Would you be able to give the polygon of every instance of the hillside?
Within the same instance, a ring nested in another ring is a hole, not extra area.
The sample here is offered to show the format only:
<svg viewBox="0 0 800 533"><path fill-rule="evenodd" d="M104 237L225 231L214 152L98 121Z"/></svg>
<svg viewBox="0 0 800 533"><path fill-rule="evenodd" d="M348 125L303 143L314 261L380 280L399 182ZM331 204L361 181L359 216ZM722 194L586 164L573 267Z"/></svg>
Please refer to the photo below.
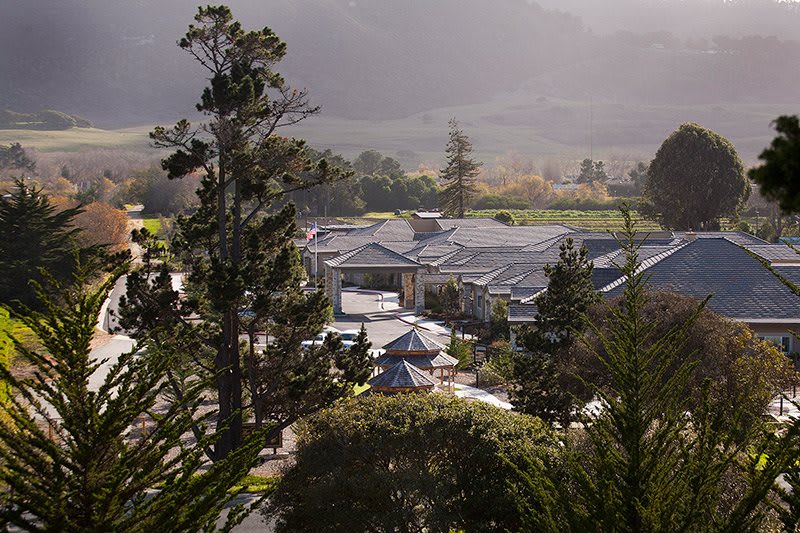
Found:
<svg viewBox="0 0 800 533"><path fill-rule="evenodd" d="M435 160L443 147L447 117L459 116L485 159L510 150L542 157L641 157L651 155L658 143L681 122L693 119L733 139L746 159L753 159L770 135L769 121L777 115L800 109L800 45L793 29L800 27L800 11L795 4L753 0L732 3L715 0L607 0L601 9L591 0L478 0L397 1L385 0L231 0L234 13L249 28L269 24L288 44L288 56L279 68L293 85L308 88L313 102L323 107L323 115L295 130L311 142L352 155L366 148L403 153L404 164ZM0 107L28 112L51 108L85 117L100 128L112 129L166 123L190 114L203 83L202 71L174 44L191 20L196 0L109 2L101 0L7 0L0 23Z"/></svg>

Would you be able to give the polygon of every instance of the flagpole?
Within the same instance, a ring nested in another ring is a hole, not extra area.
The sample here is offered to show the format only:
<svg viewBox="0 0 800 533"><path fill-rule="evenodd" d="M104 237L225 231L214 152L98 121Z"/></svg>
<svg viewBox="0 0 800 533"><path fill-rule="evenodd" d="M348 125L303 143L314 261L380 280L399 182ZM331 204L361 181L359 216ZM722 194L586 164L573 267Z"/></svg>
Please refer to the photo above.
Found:
<svg viewBox="0 0 800 533"><path fill-rule="evenodd" d="M314 236L314 241L315 245L314 250L314 277L315 279L314 286L316 290L318 287L318 228L316 225L316 219L314 222L315 231Z"/></svg>

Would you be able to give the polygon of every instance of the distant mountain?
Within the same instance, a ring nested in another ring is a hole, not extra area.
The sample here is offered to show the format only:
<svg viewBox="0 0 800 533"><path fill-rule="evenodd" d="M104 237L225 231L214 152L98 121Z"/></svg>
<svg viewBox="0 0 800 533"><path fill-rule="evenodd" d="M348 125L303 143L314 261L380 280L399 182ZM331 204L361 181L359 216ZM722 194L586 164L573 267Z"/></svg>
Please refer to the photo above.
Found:
<svg viewBox="0 0 800 533"><path fill-rule="evenodd" d="M322 105L325 116L372 120L398 119L447 107L485 104L513 93L520 103L484 120L496 124L534 126L542 113L526 113L526 107L548 98L600 104L607 107L635 105L657 114L661 106L779 105L795 113L800 105L800 43L791 40L800 26L800 12L794 4L759 0L724 2L720 0L539 0L494 0L230 0L234 15L248 27L271 26L288 44L288 56L278 69L295 85L309 88L313 102ZM174 44L192 20L197 0L130 0L122 3L103 0L5 0L0 19L0 107L30 112L48 107L80 115L101 126L112 127L168 121L189 114L204 83L200 69ZM573 110L547 106L545 117L556 129ZM553 135L586 139L584 132L556 131Z"/></svg>

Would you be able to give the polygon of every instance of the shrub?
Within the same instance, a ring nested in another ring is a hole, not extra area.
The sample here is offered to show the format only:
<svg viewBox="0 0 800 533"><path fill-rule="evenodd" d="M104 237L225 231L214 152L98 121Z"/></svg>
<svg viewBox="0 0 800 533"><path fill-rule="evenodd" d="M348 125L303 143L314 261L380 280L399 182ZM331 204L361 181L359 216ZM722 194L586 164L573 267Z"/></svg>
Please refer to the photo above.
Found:
<svg viewBox="0 0 800 533"><path fill-rule="evenodd" d="M277 517L276 531L517 531L521 528L514 494L505 483L513 474L513 467L506 461L525 456L540 464L558 455L557 441L552 431L536 418L505 411L489 405L440 394L411 393L389 397L379 396L361 397L342 402L320 413L299 428L296 464L287 472L265 511L265 515Z"/></svg>

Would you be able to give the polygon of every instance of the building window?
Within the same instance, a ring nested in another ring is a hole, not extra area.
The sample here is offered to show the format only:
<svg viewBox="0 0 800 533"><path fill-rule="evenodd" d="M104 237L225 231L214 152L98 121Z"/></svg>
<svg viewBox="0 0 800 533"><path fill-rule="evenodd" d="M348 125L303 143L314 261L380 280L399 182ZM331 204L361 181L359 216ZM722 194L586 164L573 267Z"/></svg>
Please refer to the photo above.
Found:
<svg viewBox="0 0 800 533"><path fill-rule="evenodd" d="M791 341L791 337L787 336L773 335L759 335L759 339L772 343L784 353L789 354L792 350Z"/></svg>

